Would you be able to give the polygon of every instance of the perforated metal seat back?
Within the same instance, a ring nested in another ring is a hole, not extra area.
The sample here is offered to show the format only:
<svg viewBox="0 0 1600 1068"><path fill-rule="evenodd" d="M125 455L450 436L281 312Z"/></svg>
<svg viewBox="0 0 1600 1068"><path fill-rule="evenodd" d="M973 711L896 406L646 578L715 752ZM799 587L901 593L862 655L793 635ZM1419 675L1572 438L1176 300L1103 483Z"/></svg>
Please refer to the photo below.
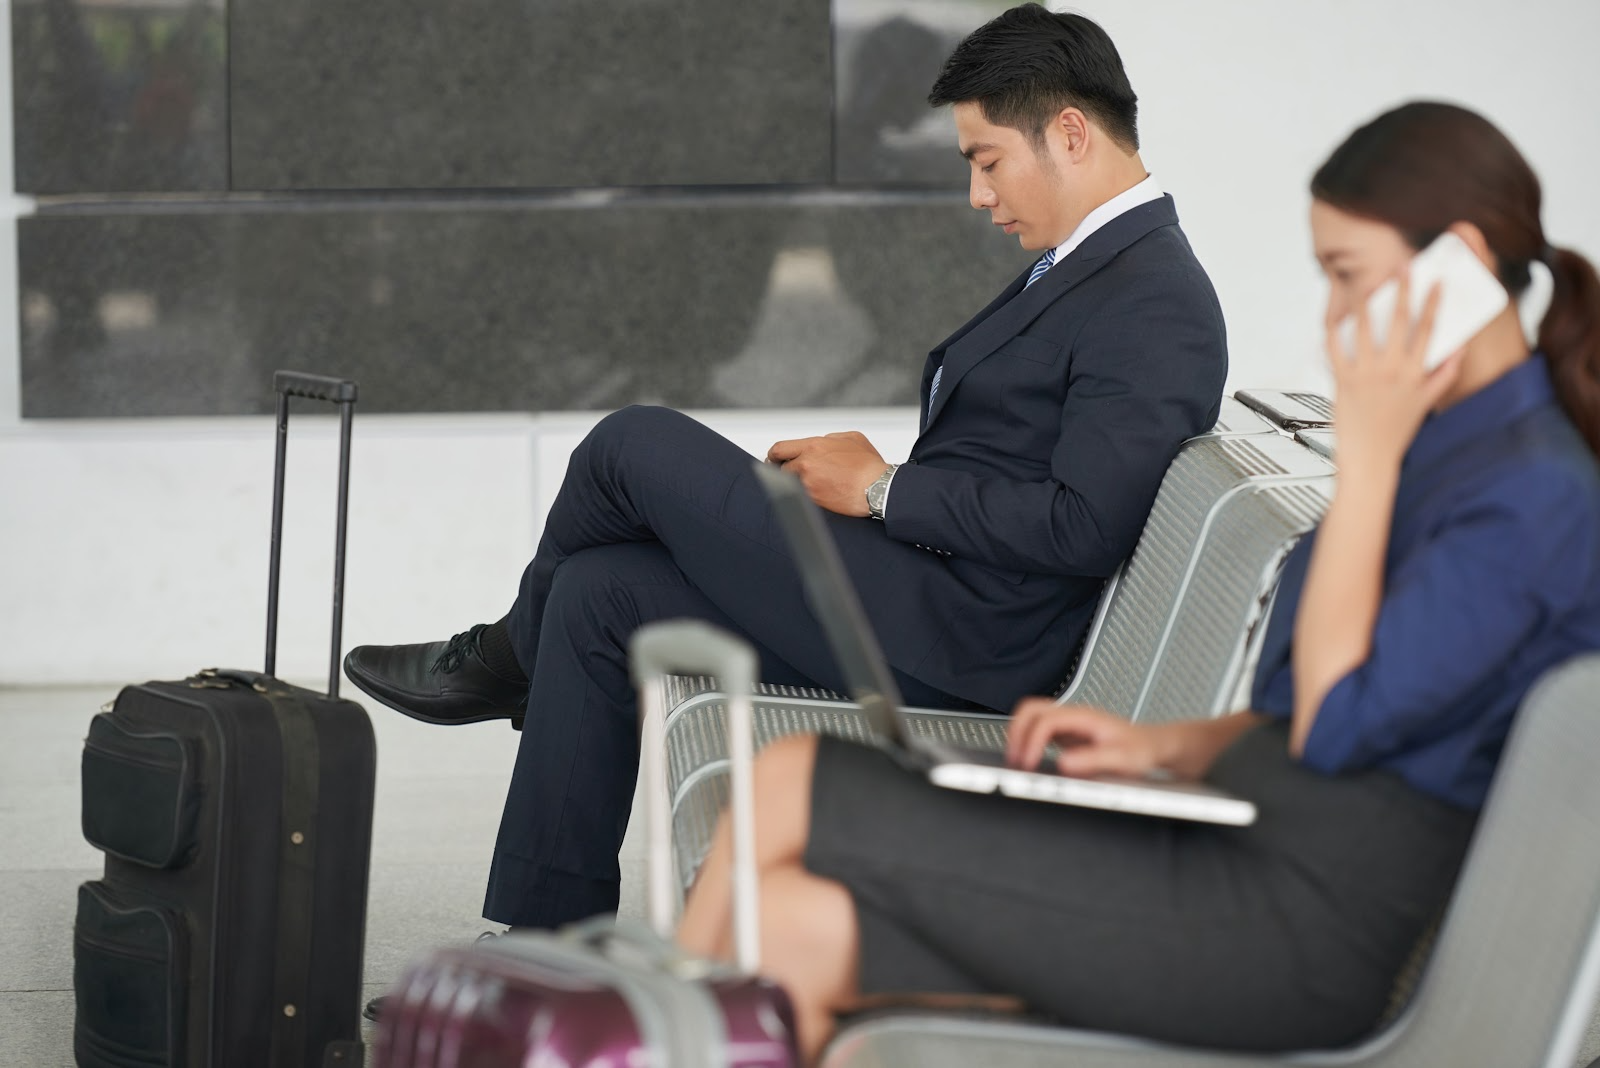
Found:
<svg viewBox="0 0 1600 1068"><path fill-rule="evenodd" d="M667 735L669 796L676 796L679 784L697 768L727 758L726 716L724 699L715 679L681 677L669 680L666 706L669 710ZM756 748L788 733L829 731L853 736L852 730L865 737L865 723L858 723L860 710L841 695L820 689L762 684L757 687L754 726Z"/></svg>
<svg viewBox="0 0 1600 1068"><path fill-rule="evenodd" d="M681 740L669 748L669 790L673 811L673 841L680 874L686 886L709 848L717 820L729 797L725 701L720 693L708 690L675 710L673 722ZM784 735L799 733L827 733L869 743L873 740L858 706L853 703L774 695L759 697L753 706L756 749ZM1003 749L1007 718L995 715L908 710L906 720L914 735L969 748Z"/></svg>
<svg viewBox="0 0 1600 1068"><path fill-rule="evenodd" d="M1218 511L1205 546L1201 549L1184 602L1175 614L1158 663L1147 680L1135 714L1141 722L1160 722L1233 711L1241 675L1252 668L1247 647L1287 551L1319 520L1331 499L1332 478L1323 475L1309 481L1251 486Z"/></svg>
<svg viewBox="0 0 1600 1068"><path fill-rule="evenodd" d="M1124 716L1141 719L1195 718L1225 712L1244 662L1244 640L1285 552L1325 509L1333 467L1291 438L1273 435L1200 437L1186 444L1171 464L1140 540L1104 605L1075 679L1061 700L1095 705Z"/></svg>

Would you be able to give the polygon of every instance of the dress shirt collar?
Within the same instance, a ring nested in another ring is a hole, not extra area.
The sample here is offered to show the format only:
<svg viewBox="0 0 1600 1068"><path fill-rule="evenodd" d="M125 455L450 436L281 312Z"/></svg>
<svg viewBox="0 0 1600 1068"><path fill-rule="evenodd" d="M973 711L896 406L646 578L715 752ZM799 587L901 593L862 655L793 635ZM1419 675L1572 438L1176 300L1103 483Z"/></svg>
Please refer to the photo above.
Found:
<svg viewBox="0 0 1600 1068"><path fill-rule="evenodd" d="M1404 466L1426 465L1474 439L1509 425L1534 409L1553 403L1555 396L1546 359L1538 352L1483 388L1441 412L1427 417L1406 455Z"/></svg>
<svg viewBox="0 0 1600 1068"><path fill-rule="evenodd" d="M1067 239L1055 248L1054 263L1060 263L1096 231L1114 219L1139 205L1159 199L1164 193L1153 176L1148 175L1141 182L1098 206L1089 213Z"/></svg>

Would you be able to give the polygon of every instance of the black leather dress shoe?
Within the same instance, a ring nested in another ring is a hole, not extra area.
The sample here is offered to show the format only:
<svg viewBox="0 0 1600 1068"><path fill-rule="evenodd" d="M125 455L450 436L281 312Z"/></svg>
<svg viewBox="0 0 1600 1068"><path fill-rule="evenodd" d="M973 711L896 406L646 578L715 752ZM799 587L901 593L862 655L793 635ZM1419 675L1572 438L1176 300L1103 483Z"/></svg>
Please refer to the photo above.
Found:
<svg viewBox="0 0 1600 1068"><path fill-rule="evenodd" d="M345 673L357 687L380 702L415 719L434 724L455 725L509 717L515 729L521 730L526 709L528 681L508 679L492 671L483 659L479 638L486 625L481 623L447 641L393 646L362 646L352 649L344 660Z"/></svg>
<svg viewBox="0 0 1600 1068"><path fill-rule="evenodd" d="M380 995L369 1000L362 1009L362 1017L367 1020L375 1022L379 1020L385 1009L386 1002L390 995ZM504 934L511 933L509 928L504 932L484 932L475 938L475 944L500 937Z"/></svg>

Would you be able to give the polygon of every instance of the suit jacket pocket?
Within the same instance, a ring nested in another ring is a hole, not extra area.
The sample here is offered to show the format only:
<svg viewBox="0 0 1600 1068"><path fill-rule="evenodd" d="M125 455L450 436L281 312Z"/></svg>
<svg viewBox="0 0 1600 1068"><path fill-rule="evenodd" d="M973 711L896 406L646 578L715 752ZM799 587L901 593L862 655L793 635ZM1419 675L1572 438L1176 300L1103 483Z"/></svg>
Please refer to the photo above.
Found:
<svg viewBox="0 0 1600 1068"><path fill-rule="evenodd" d="M996 350L994 354L1018 358L1045 365L1055 364L1061 353L1060 345L1040 338L1019 335L1012 338Z"/></svg>

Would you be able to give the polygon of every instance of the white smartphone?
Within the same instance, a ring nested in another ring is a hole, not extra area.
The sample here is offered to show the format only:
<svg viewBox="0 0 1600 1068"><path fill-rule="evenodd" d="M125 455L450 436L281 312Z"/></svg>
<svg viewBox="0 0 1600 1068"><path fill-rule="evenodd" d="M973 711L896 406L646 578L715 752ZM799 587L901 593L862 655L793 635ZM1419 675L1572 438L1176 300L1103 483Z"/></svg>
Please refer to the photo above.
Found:
<svg viewBox="0 0 1600 1068"><path fill-rule="evenodd" d="M1431 371L1488 325L1510 303L1507 291L1460 238L1448 230L1410 261L1410 319L1418 318L1435 283L1441 284L1440 302L1425 355L1425 367ZM1391 279L1378 288L1367 301L1367 313L1374 341L1381 345L1393 317L1399 288L1397 279ZM1347 353L1354 347L1356 324L1353 315L1341 322L1339 338Z"/></svg>

